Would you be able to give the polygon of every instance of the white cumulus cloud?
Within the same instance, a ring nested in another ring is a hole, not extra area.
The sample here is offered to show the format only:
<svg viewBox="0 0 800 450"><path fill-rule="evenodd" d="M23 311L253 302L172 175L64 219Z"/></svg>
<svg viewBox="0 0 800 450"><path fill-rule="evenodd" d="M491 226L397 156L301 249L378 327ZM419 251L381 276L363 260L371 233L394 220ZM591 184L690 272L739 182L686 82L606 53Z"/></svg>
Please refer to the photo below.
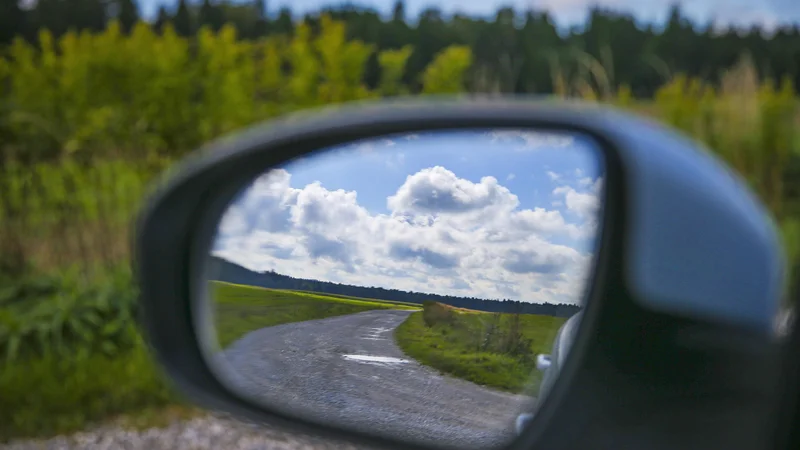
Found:
<svg viewBox="0 0 800 450"><path fill-rule="evenodd" d="M576 248L594 248L590 245L572 247L555 242L565 239L591 244L595 239L597 202L601 178L589 190L579 191L567 186L555 188L553 195L564 200L567 209L580 215L580 220L568 221L559 211L540 208L520 208L519 198L494 178L487 176L475 182L461 178L443 166L432 166L411 174L386 201L389 212L384 214L372 213L359 204L356 191L328 190L320 181L299 188L292 187L290 173L284 170L274 170L260 177L225 214L221 221L214 249L215 254L254 270L272 270L295 277L320 279L359 285L485 298L509 298L526 301L579 303L592 255Z"/></svg>

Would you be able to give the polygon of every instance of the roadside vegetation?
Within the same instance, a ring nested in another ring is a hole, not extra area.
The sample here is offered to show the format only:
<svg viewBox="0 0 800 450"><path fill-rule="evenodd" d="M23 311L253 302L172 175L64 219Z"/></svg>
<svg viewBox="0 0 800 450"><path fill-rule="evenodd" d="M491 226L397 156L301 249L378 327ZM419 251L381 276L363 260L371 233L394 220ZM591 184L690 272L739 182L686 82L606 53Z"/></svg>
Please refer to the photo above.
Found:
<svg viewBox="0 0 800 450"><path fill-rule="evenodd" d="M66 32L55 36L41 29L32 38L0 47L0 443L14 437L43 436L72 431L122 415L134 423L158 423L159 411L181 416L184 407L153 365L135 322L137 293L128 268L130 223L148 184L179 158L206 141L276 115L332 103L413 93L499 92L478 63L469 45L422 45L431 58L415 58L413 46L383 50L353 38L344 22L327 18L294 26L288 32L257 39L240 39L235 27L203 28L187 36L166 25L158 31L142 23L125 28L112 23L102 31ZM795 88L789 80L778 82L762 79L755 63L745 58L735 65L726 64L714 81L667 72L653 96L635 97L628 85L613 83L614 67L593 62L589 71L568 51L551 63L541 57L525 66L540 67L558 98L574 97L617 105L670 123L703 142L744 177L774 214L784 235L787 252L797 257L800 246L800 118ZM397 331L401 347L411 356L446 373L510 391L524 389L537 352L547 352L560 319L520 314L520 333L508 341L499 337L513 329L514 316L449 311L445 313L414 313ZM228 296L232 336L258 323L241 315L266 310L251 294ZM327 295L325 314L375 306L332 301ZM301 315L281 310L276 298L271 314L292 321ZM492 326L498 331L484 344L474 340ZM307 307L309 318L323 310ZM306 296L307 305L320 300ZM413 65L413 81L406 72Z"/></svg>
<svg viewBox="0 0 800 450"><path fill-rule="evenodd" d="M378 309L420 309L416 306L376 300L359 299L293 291L277 290L212 281L212 300L215 304L215 325L220 346L224 348L251 331L266 327L289 323L320 319Z"/></svg>
<svg viewBox="0 0 800 450"><path fill-rule="evenodd" d="M413 313L396 329L395 338L398 345L410 357L443 373L467 380L474 383L515 393L534 395L538 392L542 374L534 368L536 355L549 352L558 329L567 319L528 314L488 313L455 308L436 302L426 302L423 306L423 311Z"/></svg>
<svg viewBox="0 0 800 450"><path fill-rule="evenodd" d="M16 437L51 435L77 430L90 423L137 411L138 416L123 418L137 424L144 417L148 423L158 423L167 417L191 414L193 409L182 402L165 383L137 329L134 318L137 308L130 273L126 268L118 268L88 282L73 271L61 273L57 276L35 276L18 279L0 278L0 393L0 443Z"/></svg>

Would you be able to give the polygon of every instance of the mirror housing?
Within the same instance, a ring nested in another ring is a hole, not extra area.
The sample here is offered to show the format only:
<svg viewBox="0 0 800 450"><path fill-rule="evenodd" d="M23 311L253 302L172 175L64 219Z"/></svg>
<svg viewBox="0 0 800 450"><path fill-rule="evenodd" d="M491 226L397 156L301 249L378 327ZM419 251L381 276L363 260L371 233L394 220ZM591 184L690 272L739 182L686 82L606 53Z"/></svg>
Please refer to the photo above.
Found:
<svg viewBox="0 0 800 450"><path fill-rule="evenodd" d="M637 447L631 439L648 439L648 448L656 448L676 432L696 433L699 447L745 448L763 444L766 422L751 418L767 414L775 400L771 346L775 336L773 324L783 288L784 260L778 235L769 215L742 181L697 144L654 122L612 109L592 105L493 99L489 100L428 100L341 107L310 116L273 122L215 142L180 166L144 207L136 227L135 266L140 287L143 326L157 358L179 390L203 406L289 429L386 447L413 448L410 444L318 425L265 409L228 391L211 372L197 343L203 328L197 296L200 265L221 212L236 192L262 171L319 149L381 135L444 129L493 128L533 128L585 133L602 146L607 166L602 232L586 307L570 351L535 418L509 448L588 449ZM717 419L698 432L695 422L709 416L713 410ZM749 359L764 361L743 368L741 361ZM732 397L742 408L729 408Z"/></svg>
<svg viewBox="0 0 800 450"><path fill-rule="evenodd" d="M579 328L582 315L582 312L578 312L567 320L559 329L554 340L551 354L547 355L538 355L537 360L537 369L545 373L537 399L537 403L541 404L547 396L553 384L559 375L560 369L566 362L566 358L570 351ZM535 412L520 414L517 418L515 425L516 434L521 434L530 422L535 416Z"/></svg>

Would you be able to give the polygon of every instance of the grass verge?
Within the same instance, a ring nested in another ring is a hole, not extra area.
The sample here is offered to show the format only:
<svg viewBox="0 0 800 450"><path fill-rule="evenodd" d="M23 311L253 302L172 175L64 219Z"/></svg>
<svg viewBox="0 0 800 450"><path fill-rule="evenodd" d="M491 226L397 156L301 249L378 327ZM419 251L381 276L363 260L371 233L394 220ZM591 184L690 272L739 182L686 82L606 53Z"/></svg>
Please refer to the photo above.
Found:
<svg viewBox="0 0 800 450"><path fill-rule="evenodd" d="M220 345L224 348L247 333L261 328L288 323L319 319L362 312L377 309L418 309L420 306L395 302L339 296L287 290L275 290L258 287L240 285L217 281L212 281L212 296L216 307L215 324Z"/></svg>
<svg viewBox="0 0 800 450"><path fill-rule="evenodd" d="M411 314L397 329L395 335L396 342L405 353L416 360L441 372L479 384L515 393L537 394L542 375L535 368L535 355L549 352L558 329L566 319L557 317L523 314L498 314L456 309L437 303L431 302L424 305L424 311Z"/></svg>
<svg viewBox="0 0 800 450"><path fill-rule="evenodd" d="M20 277L0 276L0 442L28 438L43 438L84 429L111 420L138 427L163 425L171 417L195 413L195 409L183 402L165 381L155 364L136 326L137 293L127 267L110 267L88 279L85 273L68 270L51 273L28 273Z"/></svg>
<svg viewBox="0 0 800 450"><path fill-rule="evenodd" d="M84 429L95 423L106 422L112 417L126 425L143 428L165 424L167 418L200 413L179 399L162 378L144 345L139 345L114 357L95 354L82 358L68 358L48 356L19 361L0 370L0 396L2 403L0 410L0 442L29 437L43 438Z"/></svg>

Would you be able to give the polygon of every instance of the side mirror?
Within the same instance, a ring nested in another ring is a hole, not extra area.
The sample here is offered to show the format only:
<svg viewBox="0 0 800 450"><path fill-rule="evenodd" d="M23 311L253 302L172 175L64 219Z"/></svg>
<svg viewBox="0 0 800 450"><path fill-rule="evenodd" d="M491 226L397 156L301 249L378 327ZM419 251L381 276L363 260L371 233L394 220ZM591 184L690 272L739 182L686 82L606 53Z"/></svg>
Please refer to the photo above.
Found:
<svg viewBox="0 0 800 450"><path fill-rule="evenodd" d="M573 450L646 446L653 449L677 435L694 437L699 448L762 445L768 417L775 400L776 365L771 356L785 270L782 249L771 217L737 176L695 143L658 124L611 109L590 105L498 100L415 101L339 107L332 113L273 122L214 143L175 170L149 201L138 222L135 250L145 332L159 361L178 389L198 404L276 426L374 445L399 448L540 448Z"/></svg>
<svg viewBox="0 0 800 450"><path fill-rule="evenodd" d="M551 354L540 354L537 358L537 369L544 373L544 378L538 392L537 400L537 404L543 403L553 384L559 375L560 368L564 365L577 333L580 323L582 312L580 312L569 318L559 329L554 340ZM534 417L534 412L526 412L519 415L515 423L515 427L517 434L521 434Z"/></svg>

